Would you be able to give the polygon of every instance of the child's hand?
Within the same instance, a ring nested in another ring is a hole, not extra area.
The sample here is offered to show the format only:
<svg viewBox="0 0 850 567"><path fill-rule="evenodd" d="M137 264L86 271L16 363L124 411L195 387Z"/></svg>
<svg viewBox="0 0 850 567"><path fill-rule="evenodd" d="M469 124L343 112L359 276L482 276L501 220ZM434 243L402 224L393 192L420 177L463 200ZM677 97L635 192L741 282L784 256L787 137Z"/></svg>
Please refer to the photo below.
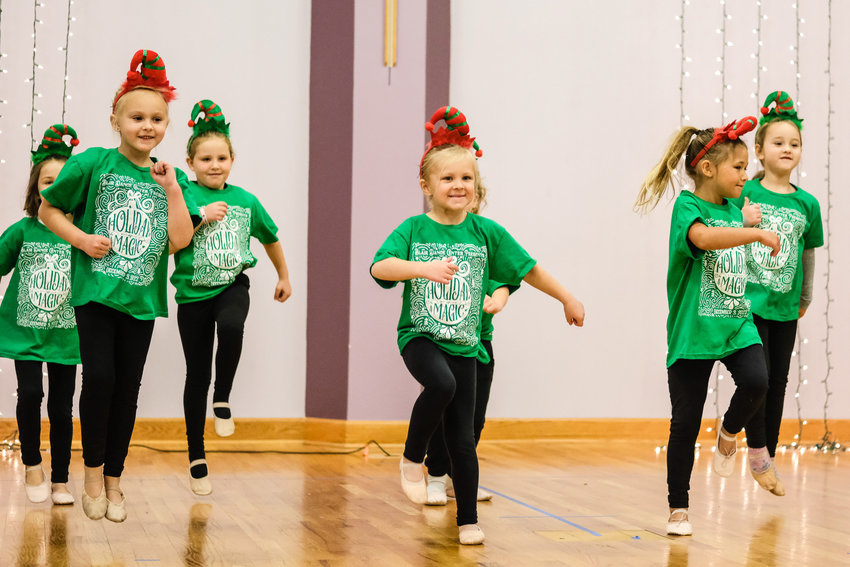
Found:
<svg viewBox="0 0 850 567"><path fill-rule="evenodd" d="M492 314L496 314L500 312L504 307L506 303L507 298L501 299L497 296L498 297L485 296L485 297L482 309L485 313Z"/></svg>
<svg viewBox="0 0 850 567"><path fill-rule="evenodd" d="M757 226L760 224L762 217L760 206L758 203L750 203L749 198L745 197L744 205L742 208L742 212L745 224L744 226L753 227Z"/></svg>
<svg viewBox="0 0 850 567"><path fill-rule="evenodd" d="M798 311L798 318L802 318L805 314L807 310L807 308L800 307Z"/></svg>
<svg viewBox="0 0 850 567"><path fill-rule="evenodd" d="M566 319L569 325L573 325L574 324L579 327L583 326L585 315L585 310L583 304L575 298L572 298L564 303L564 311Z"/></svg>
<svg viewBox="0 0 850 567"><path fill-rule="evenodd" d="M450 283L454 275L460 268L455 264L453 256L442 260L434 260L426 263L423 267L423 277L431 281L444 284Z"/></svg>
<svg viewBox="0 0 850 567"><path fill-rule="evenodd" d="M224 201L210 203L204 206L205 218L207 223L210 223L214 221L220 221L224 219L227 213L228 205Z"/></svg>
<svg viewBox="0 0 850 567"><path fill-rule="evenodd" d="M280 302L284 302L292 295L292 291L290 283L288 279L280 279L275 288L273 300Z"/></svg>
<svg viewBox="0 0 850 567"><path fill-rule="evenodd" d="M158 161L151 166L150 170L150 174L154 181L165 189L167 190L175 188L179 189L174 168L166 162Z"/></svg>
<svg viewBox="0 0 850 567"><path fill-rule="evenodd" d="M86 234L79 246L79 248L92 258L98 259L104 257L109 251L111 247L111 243L110 239L98 234Z"/></svg>
<svg viewBox="0 0 850 567"><path fill-rule="evenodd" d="M761 229L756 229L760 232L758 241L762 244L772 249L770 256L772 257L777 255L781 248L781 243L779 237L776 233Z"/></svg>

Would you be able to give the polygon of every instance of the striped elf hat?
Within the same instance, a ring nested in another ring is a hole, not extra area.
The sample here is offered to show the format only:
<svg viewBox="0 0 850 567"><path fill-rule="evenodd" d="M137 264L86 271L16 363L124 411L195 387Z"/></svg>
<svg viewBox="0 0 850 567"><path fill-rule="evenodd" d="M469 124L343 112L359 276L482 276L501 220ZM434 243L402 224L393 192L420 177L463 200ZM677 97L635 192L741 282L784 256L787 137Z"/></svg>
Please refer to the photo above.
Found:
<svg viewBox="0 0 850 567"><path fill-rule="evenodd" d="M796 125L798 129L802 129L802 123L803 119L799 118L794 107L794 102L789 94L784 91L775 91L768 96L760 110L762 115L759 124L762 125L775 120L786 120L790 121ZM771 104L775 104L774 108L770 108Z"/></svg>
<svg viewBox="0 0 850 567"><path fill-rule="evenodd" d="M204 132L213 130L220 132L226 136L229 136L229 123L225 123L225 119L221 107L209 99L205 99L198 102L193 106L190 119L187 125L193 128L193 138ZM204 114L200 121L198 119L201 114Z"/></svg>
<svg viewBox="0 0 850 567"><path fill-rule="evenodd" d="M161 94L167 103L176 98L176 89L170 85L166 75L166 69L163 59L153 50L138 50L131 60L130 69L127 73L127 77L113 101L113 111L118 100L127 93L138 88L145 88L157 91Z"/></svg>
<svg viewBox="0 0 850 567"><path fill-rule="evenodd" d="M43 139L32 153L31 157L33 166L47 159L56 157L67 158L71 155L73 148L79 144L79 140L74 129L66 124L54 124L45 131ZM71 136L70 145L66 145L63 140L64 136Z"/></svg>
<svg viewBox="0 0 850 567"><path fill-rule="evenodd" d="M457 145L469 150L474 150L476 157L481 157L483 153L474 137L469 136L469 126L465 116L457 107L443 106L436 111L425 125L425 129L431 133L431 137L420 163L420 177L422 173L422 164L426 155L431 149L448 144ZM445 128L436 129L436 124L442 120L445 124Z"/></svg>

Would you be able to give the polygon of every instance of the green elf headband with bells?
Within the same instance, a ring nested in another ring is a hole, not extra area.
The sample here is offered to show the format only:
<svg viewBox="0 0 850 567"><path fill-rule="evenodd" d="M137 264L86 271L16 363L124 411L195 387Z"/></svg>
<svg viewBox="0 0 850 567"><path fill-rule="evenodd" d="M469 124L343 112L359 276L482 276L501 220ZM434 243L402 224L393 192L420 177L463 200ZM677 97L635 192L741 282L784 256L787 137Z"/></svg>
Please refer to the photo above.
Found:
<svg viewBox="0 0 850 567"><path fill-rule="evenodd" d="M190 147L194 140L201 135L207 132L214 131L220 133L229 138L229 128L230 124L225 122L225 118L220 106L207 98L198 102L193 106L190 119L187 125L193 128L193 133L190 138L187 146Z"/></svg>
<svg viewBox="0 0 850 567"><path fill-rule="evenodd" d="M759 126L777 120L786 120L790 121L796 125L798 129L802 130L802 123L803 119L799 118L795 109L793 100L787 92L783 91L775 91L766 98L764 104L760 109L762 116L759 121ZM775 104L774 108L770 108L771 104Z"/></svg>
<svg viewBox="0 0 850 567"><path fill-rule="evenodd" d="M33 166L47 159L57 157L66 158L70 157L74 147L79 144L79 140L74 129L66 124L53 124L45 131L43 139L32 153L31 157ZM70 145L66 145L63 140L64 136L71 136Z"/></svg>

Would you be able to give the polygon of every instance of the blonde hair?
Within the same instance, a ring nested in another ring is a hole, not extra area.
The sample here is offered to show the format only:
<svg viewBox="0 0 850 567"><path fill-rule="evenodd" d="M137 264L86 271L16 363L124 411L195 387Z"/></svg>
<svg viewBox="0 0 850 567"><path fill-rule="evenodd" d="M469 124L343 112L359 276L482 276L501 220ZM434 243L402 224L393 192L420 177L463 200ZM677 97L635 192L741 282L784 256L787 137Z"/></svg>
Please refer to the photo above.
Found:
<svg viewBox="0 0 850 567"><path fill-rule="evenodd" d="M773 124L781 122L786 122L795 126L800 134L800 142L802 146L802 136L800 128L794 121L787 119L775 119L760 125L756 131L755 136L755 145L763 149L764 142L768 128ZM753 179L763 179L765 175L765 171L762 169L753 176ZM762 166L764 168L763 160L759 160Z"/></svg>
<svg viewBox="0 0 850 567"><path fill-rule="evenodd" d="M166 113L169 107L168 102L162 94L161 92L155 89L144 86L138 86L123 94L123 95L114 102L113 109L112 113L117 116L120 112L120 108L123 106L123 102L126 95L139 90L145 90L149 91L154 92L160 95L166 103ZM115 96L118 96L123 90L123 86L116 91Z"/></svg>
<svg viewBox="0 0 850 567"><path fill-rule="evenodd" d="M653 168L643 181L637 198L634 205L635 211L645 214L652 211L671 187L672 180L679 163L684 153L685 161L684 167L687 174L698 186L701 180L695 164L691 165L696 156L714 137L715 128L699 130L691 126L685 126L675 134L663 157ZM714 144L699 161L706 160L716 165L727 159L733 148L740 145L747 145L739 138L734 140L727 140Z"/></svg>

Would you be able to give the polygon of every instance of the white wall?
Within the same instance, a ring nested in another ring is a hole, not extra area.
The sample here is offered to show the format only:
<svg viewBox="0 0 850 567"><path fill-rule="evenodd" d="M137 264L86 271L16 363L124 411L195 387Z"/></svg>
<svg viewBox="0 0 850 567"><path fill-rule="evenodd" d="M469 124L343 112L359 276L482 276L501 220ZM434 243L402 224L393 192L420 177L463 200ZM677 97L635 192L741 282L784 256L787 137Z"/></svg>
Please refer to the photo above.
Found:
<svg viewBox="0 0 850 567"><path fill-rule="evenodd" d="M665 367L667 232L671 208L665 203L645 219L630 210L640 183L679 126L680 28L681 1L633 2L629 0L598 2L543 0L519 4L505 0L465 0L453 2L451 102L465 112L485 154L479 163L490 190L485 214L501 222L543 265L584 301L588 315L584 329L567 328L557 303L529 287L514 295L505 311L496 317L495 349L497 361L489 415L495 417L663 417L669 414ZM721 55L722 2L690 2L685 15L687 72L683 94L685 112L697 127L721 126L721 79L715 72L726 69L726 120L756 113L767 93L786 89L800 102L805 124L802 186L819 198L826 212L826 2L802 2L800 89L797 93L793 50L797 20L791 2L763 1L762 40L760 90L756 99L749 95L754 90L757 11L755 3L728 3L726 65L716 59ZM833 220L850 211L847 170L839 166L850 142L842 133L850 123L848 40L841 32L850 22L850 6L833 2L832 186ZM846 246L831 249L831 340L830 417L850 418L849 352L844 347L850 334L850 301L844 293L850 273ZM826 360L825 284L826 252L816 253L815 301L801 324L802 336L810 340L801 350L808 384L800 388L803 417L823 416ZM795 364L791 372L785 417L797 416L793 396L799 374ZM848 242L846 223L832 223L832 242ZM724 409L731 391L728 379L720 384L720 407ZM706 405L705 416L715 416L713 397Z"/></svg>
<svg viewBox="0 0 850 567"><path fill-rule="evenodd" d="M272 0L239 3L220 0L174 2L155 0L142 3L89 0L73 4L69 61L69 94L66 121L77 130L81 140L80 150L92 146L116 147L118 140L108 125L112 97L124 78L134 51L141 48L155 49L164 59L170 81L178 88L178 100L171 104L171 126L155 156L185 168L185 144L191 132L186 125L192 104L205 97L220 103L230 124L237 159L229 181L255 193L276 221L290 270L294 296L283 306L271 300L277 278L260 244L251 246L260 263L250 271L252 307L246 324L245 345L231 400L237 417L299 417L304 416L307 198L310 2L306 0L279 2ZM29 164L30 132L20 126L30 121L31 85L23 80L32 74L32 3L4 3L2 15L2 64L9 72L0 76L0 92L8 102L0 111L0 151L3 206L0 212L0 226L5 228L20 218ZM185 366L176 323L176 307L171 299L170 318L157 320L140 396L139 415L147 417L181 416ZM37 72L38 107L44 112L36 117L37 140L48 126L61 120L62 78L65 55L56 48L64 45L67 3L54 1L39 9L37 60L45 68ZM13 417L15 380L13 362L0 358L0 413Z"/></svg>
<svg viewBox="0 0 850 567"><path fill-rule="evenodd" d="M503 223L532 254L584 301L589 315L584 329L568 328L556 302L528 288L516 294L496 322L496 375L489 415L496 417L664 417L669 414L664 369L666 300L664 287L670 207L663 203L654 214L641 219L630 210L640 181L679 125L679 14L681 1L558 1L454 0L453 7L451 103L465 111L485 153L480 165L491 191L486 214ZM90 0L74 3L67 121L79 130L83 147L118 144L108 126L109 105L136 48L147 47L162 53L181 98L172 104L172 124L157 156L176 162L183 160L189 108L198 98L212 98L221 104L231 123L237 159L231 180L258 195L278 223L296 295L284 306L271 303L274 272L265 257L251 273L253 305L246 329L246 344L232 400L238 416L300 417L304 415L308 105L310 21L308 1L201 2L152 0L143 4ZM803 2L800 92L796 92L792 50L796 20L790 1L764 0L761 88L756 101L749 93L753 89L756 5L729 2L728 30L726 107L731 117L755 113L766 93L779 89L792 91L806 120L802 185L826 204L826 2ZM8 73L0 75L0 91L9 104L0 106L0 176L3 199L0 227L18 220L28 166L30 90L32 4L8 2L3 5L1 48ZM720 125L720 47L721 3L692 1L686 14L687 79L683 93L686 112L698 126ZM139 416L180 416L183 362L172 304L172 318L158 321L142 389ZM849 208L847 172L838 165L847 151L849 37L838 33L850 23L850 6L833 1L832 215L839 220ZM831 418L850 418L850 353L845 347L850 331L847 249L836 245L831 268ZM60 119L65 12L63 1L40 8L38 90L42 92L36 134ZM818 251L814 304L800 326L808 342L801 350L809 383L800 390L804 417L821 418L824 404L826 252ZM14 374L11 361L0 360L0 413L14 415ZM847 243L849 227L835 221L831 241ZM724 407L730 388L721 382L720 406ZM398 180L398 187L416 190L407 177ZM786 416L797 415L790 393ZM793 367L789 391L793 393L798 377ZM716 412L709 401L706 416Z"/></svg>

